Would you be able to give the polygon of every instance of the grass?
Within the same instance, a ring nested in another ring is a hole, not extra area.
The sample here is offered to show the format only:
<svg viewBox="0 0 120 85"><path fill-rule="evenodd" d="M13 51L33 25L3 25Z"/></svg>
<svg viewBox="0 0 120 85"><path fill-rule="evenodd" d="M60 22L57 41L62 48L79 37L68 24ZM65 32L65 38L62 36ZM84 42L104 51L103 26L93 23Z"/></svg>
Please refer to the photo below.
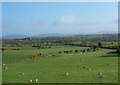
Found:
<svg viewBox="0 0 120 85"><path fill-rule="evenodd" d="M102 42L103 46L117 46L118 44L118 42ZM112 43L112 44L111 45L111 43Z"/></svg>
<svg viewBox="0 0 120 85"><path fill-rule="evenodd" d="M0 80L0 84L2 84L2 65L0 68L0 77L1 75Z"/></svg>
<svg viewBox="0 0 120 85"><path fill-rule="evenodd" d="M38 83L117 83L118 81L118 59L117 54L113 54L113 55L107 53L115 51L113 50L105 49L101 49L94 52L87 52L83 54L81 53L77 53L63 54L65 53L57 54L58 51L81 49L86 49L83 47L74 47L66 46L62 46L60 47L55 47L48 49L39 49L41 50L36 49L32 50L33 49L25 50L26 49L20 50L6 50L3 54L3 62L7 64L5 65L9 68L7 70L3 69L3 78L2 82L5 83L29 83L29 81L30 79L35 80L36 78L38 79ZM42 57L30 59L29 56L32 56L30 55L37 52L45 53L49 53L51 52L55 54L57 56L46 57ZM99 73L102 72L103 74L103 78L100 80L98 73ZM20 77L17 76L22 72L26 73ZM70 74L68 76L64 76L66 72ZM85 69L82 67L86 66L86 68ZM87 68L91 69L92 70L87 70Z"/></svg>

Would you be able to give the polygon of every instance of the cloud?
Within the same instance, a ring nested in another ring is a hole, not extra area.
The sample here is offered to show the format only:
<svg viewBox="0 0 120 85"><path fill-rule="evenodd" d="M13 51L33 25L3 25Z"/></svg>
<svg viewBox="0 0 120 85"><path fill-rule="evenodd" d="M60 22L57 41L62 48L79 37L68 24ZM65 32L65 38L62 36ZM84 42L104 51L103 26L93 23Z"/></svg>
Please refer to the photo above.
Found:
<svg viewBox="0 0 120 85"><path fill-rule="evenodd" d="M66 24L75 24L77 21L77 16L75 15L63 15L65 16L61 16L58 20L53 23L53 25L57 25Z"/></svg>

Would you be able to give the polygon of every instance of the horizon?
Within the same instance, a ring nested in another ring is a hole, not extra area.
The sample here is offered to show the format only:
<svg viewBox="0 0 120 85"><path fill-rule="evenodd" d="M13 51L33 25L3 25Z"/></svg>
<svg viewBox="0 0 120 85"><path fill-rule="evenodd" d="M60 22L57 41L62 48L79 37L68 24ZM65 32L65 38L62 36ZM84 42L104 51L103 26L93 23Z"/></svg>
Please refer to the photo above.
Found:
<svg viewBox="0 0 120 85"><path fill-rule="evenodd" d="M34 37L63 37L74 36L87 35L101 35L108 34L112 35L113 34L118 35L118 32L102 32L100 33L96 33L82 34L77 33L79 34L69 34L57 33L53 33L49 34L51 33L45 34L31 35L23 35L19 34L7 35L1 37L4 39L10 39L8 38L13 39L18 37L18 39L21 38Z"/></svg>
<svg viewBox="0 0 120 85"><path fill-rule="evenodd" d="M4 2L2 6L3 23L2 36L13 35L17 34L22 35L27 35L32 36L44 34L52 34L56 33L63 34L90 34L105 31L118 32L117 22L118 16L118 6L117 2L75 2L69 3L71 2L37 2L39 3L31 2L33 3L25 2L14 2L8 3L10 2Z"/></svg>

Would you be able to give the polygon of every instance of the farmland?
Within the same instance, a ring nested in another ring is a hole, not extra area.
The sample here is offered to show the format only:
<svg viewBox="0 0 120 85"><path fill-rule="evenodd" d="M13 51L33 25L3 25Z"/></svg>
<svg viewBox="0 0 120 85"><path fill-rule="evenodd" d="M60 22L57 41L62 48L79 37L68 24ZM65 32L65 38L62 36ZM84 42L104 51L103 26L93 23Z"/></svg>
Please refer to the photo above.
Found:
<svg viewBox="0 0 120 85"><path fill-rule="evenodd" d="M116 35L106 35L105 37L100 35L95 36L91 35L93 36L89 36L59 37L54 37L36 38L32 38L32 40L28 38L26 39L21 39L3 40L3 46L2 50L3 52L2 59L4 64L2 68L2 73L3 71L2 78L3 76L2 82L5 83L30 83L30 82L30 80L34 80L31 83L117 83L118 81L118 53L116 48L109 49L104 49L105 46L111 46L116 47L117 45L117 40ZM39 80L36 82L35 79ZM111 37L115 37L116 38L111 38ZM25 74L20 74L23 73Z"/></svg>

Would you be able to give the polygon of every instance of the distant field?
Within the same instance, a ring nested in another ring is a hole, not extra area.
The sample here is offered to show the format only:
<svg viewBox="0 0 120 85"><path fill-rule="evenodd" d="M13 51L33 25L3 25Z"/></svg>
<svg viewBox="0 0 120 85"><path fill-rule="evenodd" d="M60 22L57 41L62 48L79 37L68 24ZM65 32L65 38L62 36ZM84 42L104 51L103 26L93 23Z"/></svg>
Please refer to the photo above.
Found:
<svg viewBox="0 0 120 85"><path fill-rule="evenodd" d="M102 38L104 36L102 35L91 35L87 36L88 40L89 38L91 39L94 38L92 39L97 38Z"/></svg>
<svg viewBox="0 0 120 85"><path fill-rule="evenodd" d="M77 47L63 46L53 47L49 49L26 49L22 48L22 50L7 50L3 52L3 63L5 63L8 68L7 70L3 69L3 78L2 82L5 83L20 83L18 82L25 83L29 83L29 82L30 79L35 80L37 77L38 81L37 83L117 83L118 81L118 58L116 53L115 52L114 54L115 50L106 49L102 49L92 52L88 52L82 53L80 52L76 53L74 52L77 48L78 50L85 49L87 48L83 47ZM45 54L53 52L51 53L55 54L55 56L32 58L28 58L33 54L39 52L40 52ZM65 50L72 50L73 52L71 53L63 53ZM25 73L19 77L18 76L21 72ZM56 53L59 51L61 51L62 52L61 54ZM68 77L64 75L67 73L69 73ZM98 73L102 73L102 75L98 75ZM103 76L102 77L102 78L99 77Z"/></svg>
<svg viewBox="0 0 120 85"><path fill-rule="evenodd" d="M55 54L60 51L69 50L73 50L74 52L76 48L77 49L79 50L87 48L88 47L81 47L83 48L77 47L63 46L55 46L49 49L50 48L46 49L39 49L39 50L36 48L32 48L28 46L29 47L20 47L22 48L18 47L23 50L9 50L12 49L11 47L6 48L9 49L5 51L4 51L3 55L3 59L2 57L4 63L14 63L19 61L22 60L29 58L32 54L41 52L42 53L46 53L46 54L51 52Z"/></svg>
<svg viewBox="0 0 120 85"><path fill-rule="evenodd" d="M117 46L118 44L118 42L102 42L103 44L103 46L115 46L113 45Z"/></svg>

